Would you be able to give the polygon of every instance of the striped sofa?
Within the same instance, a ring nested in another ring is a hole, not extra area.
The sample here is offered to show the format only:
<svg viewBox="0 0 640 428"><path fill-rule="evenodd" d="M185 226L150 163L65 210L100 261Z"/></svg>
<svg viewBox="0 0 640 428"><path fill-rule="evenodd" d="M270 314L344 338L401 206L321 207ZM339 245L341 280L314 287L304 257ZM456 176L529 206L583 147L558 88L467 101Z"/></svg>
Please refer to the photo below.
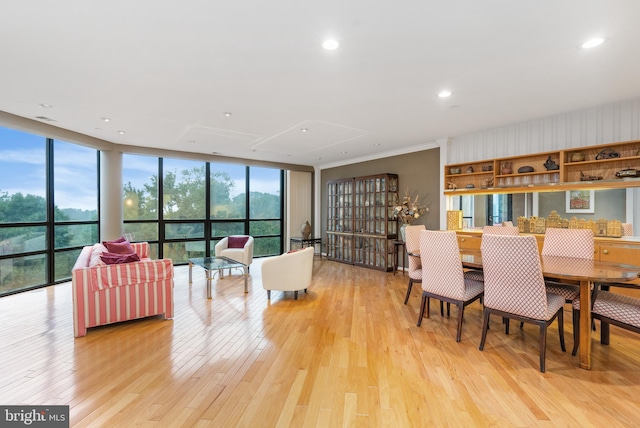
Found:
<svg viewBox="0 0 640 428"><path fill-rule="evenodd" d="M72 270L74 337L85 336L88 328L128 320L163 314L165 319L173 318L173 299L174 273L171 259L150 260L149 255L149 244L144 242L130 244L141 259L137 262L106 265L100 262L99 256L100 244L83 248Z"/></svg>

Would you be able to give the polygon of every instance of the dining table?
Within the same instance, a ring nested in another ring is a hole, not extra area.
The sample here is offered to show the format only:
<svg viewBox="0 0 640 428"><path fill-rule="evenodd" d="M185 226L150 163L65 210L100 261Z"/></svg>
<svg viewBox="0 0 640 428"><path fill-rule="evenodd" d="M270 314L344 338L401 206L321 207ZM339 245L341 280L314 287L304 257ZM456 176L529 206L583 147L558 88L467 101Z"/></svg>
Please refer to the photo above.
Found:
<svg viewBox="0 0 640 428"><path fill-rule="evenodd" d="M579 326L581 332L591 332L592 285L600 283L623 283L635 280L640 277L640 266L626 264L607 261L592 260L568 257L552 256L540 256L543 277L557 280L561 285L564 280L569 286L579 283L581 308L580 313ZM580 334L579 354L580 368L591 370L591 334ZM461 249L460 253L463 267L473 269L482 269L482 255L480 250L473 250ZM419 252L411 252L408 256L419 257Z"/></svg>

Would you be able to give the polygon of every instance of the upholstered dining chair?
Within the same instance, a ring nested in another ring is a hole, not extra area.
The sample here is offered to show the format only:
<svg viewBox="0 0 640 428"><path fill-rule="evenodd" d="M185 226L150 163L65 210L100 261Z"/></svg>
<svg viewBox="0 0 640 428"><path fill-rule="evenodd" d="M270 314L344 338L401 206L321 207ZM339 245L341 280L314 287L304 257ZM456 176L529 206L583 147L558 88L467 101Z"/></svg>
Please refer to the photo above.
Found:
<svg viewBox="0 0 640 428"><path fill-rule="evenodd" d="M420 258L412 256L408 256L408 269L409 281L404 304L407 304L414 283L422 283L422 271ZM420 247L420 232L426 229L424 225L408 225L405 230L405 245L408 253L415 253L419 251Z"/></svg>
<svg viewBox="0 0 640 428"><path fill-rule="evenodd" d="M420 252L422 267L422 287L423 291L421 305L417 326L421 325L426 310L426 317L429 318L429 301L431 297L444 302L455 304L458 308L458 318L456 338L456 342L460 342L464 310L464 307L481 297L483 293L483 282L465 278L462 265L457 237L455 231L437 231L425 230L420 233Z"/></svg>
<svg viewBox="0 0 640 428"><path fill-rule="evenodd" d="M611 324L640 334L640 298L633 297L596 289L594 291L592 306L592 319L599 319L601 322L601 344L605 345L609 345L610 325ZM579 347L579 323L574 324L574 347L571 354L575 356ZM580 307L580 301L579 297L573 301L573 307L579 317Z"/></svg>
<svg viewBox="0 0 640 428"><path fill-rule="evenodd" d="M561 348L565 352L563 316L564 297L547 291L542 273L536 238L532 236L520 236L483 235L481 247L484 273L484 303L482 337L479 348L482 352L484 348L491 313L507 319L506 324L506 334L509 332L509 318L538 325L540 329L540 371L545 373L546 345L547 328L557 317Z"/></svg>
<svg viewBox="0 0 640 428"><path fill-rule="evenodd" d="M507 226L489 225L483 227L483 234L505 235L509 235L513 236L515 235L519 235L519 228L515 226Z"/></svg>
<svg viewBox="0 0 640 428"><path fill-rule="evenodd" d="M574 229L546 228L543 246L541 253L544 256L557 256L577 258L590 260L594 260L594 242L592 230L584 229ZM547 291L551 293L558 294L564 296L566 303L572 303L579 295L579 285L573 285L562 284L546 278ZM572 309L572 320L574 331L578 322L578 313Z"/></svg>

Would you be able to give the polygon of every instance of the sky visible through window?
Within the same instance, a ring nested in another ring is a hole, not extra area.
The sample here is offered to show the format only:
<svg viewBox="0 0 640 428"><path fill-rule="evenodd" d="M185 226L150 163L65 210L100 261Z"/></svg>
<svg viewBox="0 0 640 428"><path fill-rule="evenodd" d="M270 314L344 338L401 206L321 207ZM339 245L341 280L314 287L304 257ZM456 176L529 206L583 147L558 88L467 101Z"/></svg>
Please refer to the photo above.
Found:
<svg viewBox="0 0 640 428"><path fill-rule="evenodd" d="M19 192L45 197L45 172L46 166L45 151L46 137L0 127L0 191L12 194ZM91 175L95 175L95 151L86 147L70 143L56 142L55 172L56 186L56 205L61 208L75 208L93 211L96 207L96 182ZM279 174L274 174L274 168L252 168L251 179L251 191L278 195L280 191ZM126 169L125 175L134 187L141 188L144 183L150 183L150 177L157 174L157 158L148 157L154 161L134 163L135 167ZM235 182L232 197L244 192L245 188L244 166L229 164L229 169L225 168ZM172 166L188 168L193 167L193 161L172 159Z"/></svg>
<svg viewBox="0 0 640 428"><path fill-rule="evenodd" d="M46 138L31 134L0 127L0 191L12 194L20 192L24 195L31 194L45 198L46 186L46 160L45 156L46 148ZM79 145L59 141L55 142L55 179L56 199L55 204L60 208L76 208L86 210L95 210L97 206L96 194L97 190L97 180L95 176L96 160L96 150Z"/></svg>

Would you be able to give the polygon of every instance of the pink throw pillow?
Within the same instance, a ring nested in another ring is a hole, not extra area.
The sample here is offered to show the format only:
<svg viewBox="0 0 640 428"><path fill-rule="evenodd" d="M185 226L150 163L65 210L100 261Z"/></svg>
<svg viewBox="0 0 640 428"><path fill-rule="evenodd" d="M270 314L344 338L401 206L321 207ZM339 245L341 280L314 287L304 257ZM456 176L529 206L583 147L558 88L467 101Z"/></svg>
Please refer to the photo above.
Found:
<svg viewBox="0 0 640 428"><path fill-rule="evenodd" d="M100 258L103 253L107 251L106 247L102 244L98 243L93 245L92 251L90 256L89 267L93 267L99 265L103 265L105 264Z"/></svg>
<svg viewBox="0 0 640 428"><path fill-rule="evenodd" d="M227 248L244 248L245 245L249 239L249 237L243 236L245 237L239 236L231 236L229 237L228 238L228 244Z"/></svg>
<svg viewBox="0 0 640 428"><path fill-rule="evenodd" d="M119 264L140 261L139 257L136 253L128 254L123 254L107 252L103 252L101 256L102 261L108 265L115 264Z"/></svg>
<svg viewBox="0 0 640 428"><path fill-rule="evenodd" d="M115 242L103 241L103 245L107 248L107 251L111 253L124 254L128 254L135 253L135 251L127 240L120 242Z"/></svg>

